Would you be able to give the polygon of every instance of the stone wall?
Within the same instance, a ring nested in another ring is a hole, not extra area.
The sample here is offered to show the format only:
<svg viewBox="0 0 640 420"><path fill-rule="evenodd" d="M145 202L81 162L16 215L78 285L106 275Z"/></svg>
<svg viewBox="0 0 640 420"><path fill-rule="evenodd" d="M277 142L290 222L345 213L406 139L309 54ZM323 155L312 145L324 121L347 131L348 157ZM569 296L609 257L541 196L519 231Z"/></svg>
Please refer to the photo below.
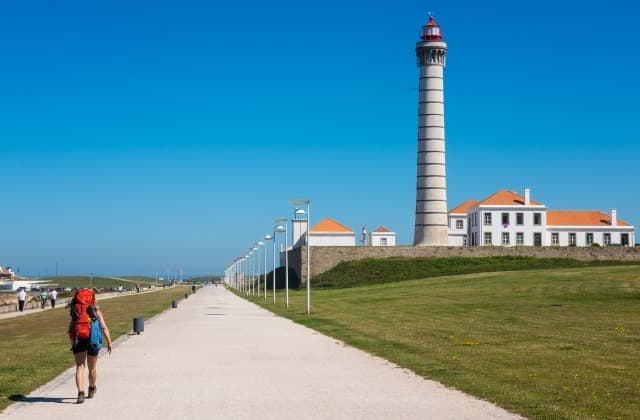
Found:
<svg viewBox="0 0 640 420"><path fill-rule="evenodd" d="M417 258L439 258L456 256L475 257L500 256L527 256L541 258L567 258L581 260L601 260L640 261L640 247L619 247L615 246L605 247L437 247L433 246L423 247L400 246L396 247L311 247L311 277L329 270L341 262L371 258L387 258L394 257ZM306 284L306 247L299 247L289 251L289 266L299 274L302 284Z"/></svg>

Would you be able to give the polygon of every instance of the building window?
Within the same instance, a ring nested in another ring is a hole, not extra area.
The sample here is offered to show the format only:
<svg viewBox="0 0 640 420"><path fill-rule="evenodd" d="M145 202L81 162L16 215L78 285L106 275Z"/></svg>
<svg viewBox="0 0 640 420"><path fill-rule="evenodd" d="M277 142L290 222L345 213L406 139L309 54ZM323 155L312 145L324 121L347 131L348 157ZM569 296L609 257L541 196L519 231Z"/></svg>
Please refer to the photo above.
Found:
<svg viewBox="0 0 640 420"><path fill-rule="evenodd" d="M516 224L519 225L523 225L524 223L524 217L523 213L516 213Z"/></svg>
<svg viewBox="0 0 640 420"><path fill-rule="evenodd" d="M576 244L576 233L569 233L568 240L569 245L571 246L575 246Z"/></svg>
<svg viewBox="0 0 640 420"><path fill-rule="evenodd" d="M603 237L603 241L604 245L610 245L611 243L611 234L609 233L604 233Z"/></svg>
<svg viewBox="0 0 640 420"><path fill-rule="evenodd" d="M586 240L585 241L587 246L591 245L593 244L593 240L594 238L593 233L586 233L585 238L586 236Z"/></svg>
<svg viewBox="0 0 640 420"><path fill-rule="evenodd" d="M502 245L509 245L510 243L510 234L507 232L503 232L502 235Z"/></svg>
<svg viewBox="0 0 640 420"><path fill-rule="evenodd" d="M523 245L524 243L524 235L522 232L518 232L517 234L516 232L516 244L519 245Z"/></svg>
<svg viewBox="0 0 640 420"><path fill-rule="evenodd" d="M460 230L463 229L463 220L456 220L456 229Z"/></svg>
<svg viewBox="0 0 640 420"><path fill-rule="evenodd" d="M502 224L505 228L509 226L509 213L502 213L501 216Z"/></svg>
<svg viewBox="0 0 640 420"><path fill-rule="evenodd" d="M541 225L541 213L534 213L533 216L533 224L536 225Z"/></svg>
<svg viewBox="0 0 640 420"><path fill-rule="evenodd" d="M490 212L485 212L484 215L484 225L491 225L492 223L492 216Z"/></svg>
<svg viewBox="0 0 640 420"><path fill-rule="evenodd" d="M485 233L485 235L484 239L485 245L491 245L492 243L492 234L490 233Z"/></svg>
<svg viewBox="0 0 640 420"><path fill-rule="evenodd" d="M621 245L626 246L630 245L629 244L629 234L627 233L622 233L621 236Z"/></svg>
<svg viewBox="0 0 640 420"><path fill-rule="evenodd" d="M542 234L538 232L536 233L534 233L534 246L542 246Z"/></svg>
<svg viewBox="0 0 640 420"><path fill-rule="evenodd" d="M380 246L387 246L387 238L380 238Z"/></svg>
<svg viewBox="0 0 640 420"><path fill-rule="evenodd" d="M559 234L557 233L552 233L552 244L555 245L559 245Z"/></svg>

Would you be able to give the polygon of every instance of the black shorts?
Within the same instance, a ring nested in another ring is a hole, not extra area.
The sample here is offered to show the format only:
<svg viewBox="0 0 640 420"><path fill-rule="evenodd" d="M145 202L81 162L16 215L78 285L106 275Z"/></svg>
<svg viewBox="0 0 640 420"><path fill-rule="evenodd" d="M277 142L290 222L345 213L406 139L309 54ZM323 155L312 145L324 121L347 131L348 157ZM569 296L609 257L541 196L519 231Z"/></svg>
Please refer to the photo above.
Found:
<svg viewBox="0 0 640 420"><path fill-rule="evenodd" d="M99 353L99 351L94 351L90 348L89 344L90 340L88 339L84 339L86 340L78 340L76 344L71 349L74 355L75 354L82 353L86 352L88 355L93 356L97 356Z"/></svg>

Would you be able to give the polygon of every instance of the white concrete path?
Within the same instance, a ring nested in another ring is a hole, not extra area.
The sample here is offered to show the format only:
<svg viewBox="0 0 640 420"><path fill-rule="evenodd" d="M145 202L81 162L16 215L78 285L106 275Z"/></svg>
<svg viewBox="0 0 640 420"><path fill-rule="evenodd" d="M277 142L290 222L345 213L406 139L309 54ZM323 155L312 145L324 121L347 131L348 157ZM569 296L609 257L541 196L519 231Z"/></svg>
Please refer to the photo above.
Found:
<svg viewBox="0 0 640 420"><path fill-rule="evenodd" d="M26 401L13 404L0 415L0 420L17 419L137 419L453 419L509 419L518 417L488 403L423 379L382 359L377 358L282 318L237 297L222 287L207 286L180 303L178 308L169 310L146 322L144 333L120 340L110 355L102 355L98 365L98 391L96 397L79 406L74 403L76 394L72 369L28 396Z"/></svg>

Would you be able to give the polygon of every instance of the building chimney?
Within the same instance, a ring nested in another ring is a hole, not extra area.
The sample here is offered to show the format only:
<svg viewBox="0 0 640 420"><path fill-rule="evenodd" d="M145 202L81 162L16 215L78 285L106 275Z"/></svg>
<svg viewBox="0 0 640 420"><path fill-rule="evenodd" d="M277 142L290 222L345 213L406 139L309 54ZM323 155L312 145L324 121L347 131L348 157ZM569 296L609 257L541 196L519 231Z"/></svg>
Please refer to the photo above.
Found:
<svg viewBox="0 0 640 420"><path fill-rule="evenodd" d="M526 206L530 205L530 190L527 186L524 190L524 205Z"/></svg>
<svg viewBox="0 0 640 420"><path fill-rule="evenodd" d="M617 210L615 209L611 209L611 226L617 226Z"/></svg>

